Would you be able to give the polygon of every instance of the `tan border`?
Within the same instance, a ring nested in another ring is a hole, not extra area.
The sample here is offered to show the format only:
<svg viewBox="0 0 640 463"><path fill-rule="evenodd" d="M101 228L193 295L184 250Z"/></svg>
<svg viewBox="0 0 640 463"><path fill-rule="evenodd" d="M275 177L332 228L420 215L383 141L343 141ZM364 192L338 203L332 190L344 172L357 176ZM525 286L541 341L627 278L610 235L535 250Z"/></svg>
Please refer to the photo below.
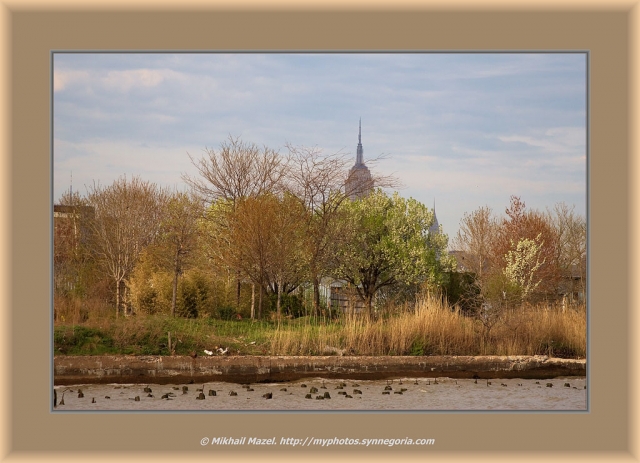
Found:
<svg viewBox="0 0 640 463"><path fill-rule="evenodd" d="M518 3L517 12L507 13L510 4L455 2L423 5L395 2L381 5L387 12L362 11L355 0L343 11L294 12L292 5L280 4L281 12L269 11L257 3L244 3L244 11L193 12L197 3L177 2L176 11L164 13L143 0L127 1L128 13L81 14L79 3L55 3L0 0L2 74L0 80L3 122L0 135L3 150L0 213L3 217L1 290L3 305L0 344L3 374L0 384L3 416L2 456L33 456L32 451L44 451L37 458L61 457L60 451L80 450L95 459L110 451L144 451L143 457L158 459L182 458L166 452L175 450L208 460L242 456L292 458L301 456L297 451L222 453L199 449L200 434L259 435L297 436L312 429L318 437L370 437L381 432L397 436L436 437L436 450L419 453L397 448L356 453L360 457L440 459L448 456L501 458L538 459L638 460L637 426L638 354L636 302L640 291L629 284L638 273L633 264L639 253L631 238L637 234L637 189L630 197L631 176L638 173L629 149L638 149L638 134L627 124L637 122L638 96L638 1L579 1ZM49 413L49 305L48 220L50 186L49 141L49 49L103 49L411 49L591 49L592 78L591 83L591 299L590 414L313 414L210 415L166 414L53 415ZM356 456L355 450L304 452L304 459ZM132 11L130 5L146 12Z"/></svg>

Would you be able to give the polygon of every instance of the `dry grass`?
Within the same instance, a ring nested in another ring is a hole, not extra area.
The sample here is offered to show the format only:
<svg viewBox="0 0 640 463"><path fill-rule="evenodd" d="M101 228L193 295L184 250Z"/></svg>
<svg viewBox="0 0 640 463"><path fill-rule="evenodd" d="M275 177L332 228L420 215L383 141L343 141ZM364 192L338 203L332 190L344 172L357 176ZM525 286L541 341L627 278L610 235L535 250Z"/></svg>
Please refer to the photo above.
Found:
<svg viewBox="0 0 640 463"><path fill-rule="evenodd" d="M505 311L490 332L486 331L479 320L465 316L443 304L439 299L425 298L414 311L407 311L375 321L356 316L348 316L339 322L323 327L309 325L298 327L283 325L277 328L271 337L271 355L317 355L325 353L339 353L361 355L546 355L566 357L584 357L586 353L586 307L562 311L545 306L528 307Z"/></svg>
<svg viewBox="0 0 640 463"><path fill-rule="evenodd" d="M303 318L278 322L242 320L238 321L227 321L210 318L187 319L160 315L140 315L115 319L113 312L102 306L56 301L55 340L56 352L83 355L115 353L168 355L168 332L172 333L177 353L182 355L219 346L231 347L236 354L252 355L426 355L547 355L579 359L586 355L586 308L582 306L564 311L542 305L505 311L488 332L480 320L466 316L442 303L441 299L425 297L414 310L400 308L373 322L361 316L346 316L333 322Z"/></svg>

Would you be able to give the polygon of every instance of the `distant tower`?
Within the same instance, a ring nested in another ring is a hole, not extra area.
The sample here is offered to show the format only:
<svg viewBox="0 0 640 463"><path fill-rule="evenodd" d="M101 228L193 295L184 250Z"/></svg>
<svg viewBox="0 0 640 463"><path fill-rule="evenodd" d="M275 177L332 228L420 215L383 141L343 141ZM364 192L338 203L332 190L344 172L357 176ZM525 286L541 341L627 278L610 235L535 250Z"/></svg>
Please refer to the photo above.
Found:
<svg viewBox="0 0 640 463"><path fill-rule="evenodd" d="M359 125L357 152L355 165L350 169L348 178L345 183L345 187L346 193L351 200L355 200L365 197L373 188L373 182L371 174L368 168L364 163L363 156L363 147L361 141L361 119Z"/></svg>
<svg viewBox="0 0 640 463"><path fill-rule="evenodd" d="M434 235L440 233L439 225L436 214L435 205L435 198L434 200L433 211L434 217L434 221L432 225L430 226L428 231L430 235Z"/></svg>

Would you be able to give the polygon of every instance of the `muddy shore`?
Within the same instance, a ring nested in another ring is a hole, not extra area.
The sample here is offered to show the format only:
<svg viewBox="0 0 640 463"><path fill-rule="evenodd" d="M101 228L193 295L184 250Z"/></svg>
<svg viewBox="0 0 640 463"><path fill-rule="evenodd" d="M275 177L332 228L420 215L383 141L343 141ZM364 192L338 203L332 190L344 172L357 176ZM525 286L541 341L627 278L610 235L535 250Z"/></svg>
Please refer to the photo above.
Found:
<svg viewBox="0 0 640 463"><path fill-rule="evenodd" d="M425 356L413 357L297 356L228 356L191 358L187 356L55 356L54 361L54 385L110 383L171 384L214 381L246 383L291 381L311 377L343 379L368 379L372 380L409 377L492 378L546 379L563 376L586 376L586 360L551 358L544 356Z"/></svg>

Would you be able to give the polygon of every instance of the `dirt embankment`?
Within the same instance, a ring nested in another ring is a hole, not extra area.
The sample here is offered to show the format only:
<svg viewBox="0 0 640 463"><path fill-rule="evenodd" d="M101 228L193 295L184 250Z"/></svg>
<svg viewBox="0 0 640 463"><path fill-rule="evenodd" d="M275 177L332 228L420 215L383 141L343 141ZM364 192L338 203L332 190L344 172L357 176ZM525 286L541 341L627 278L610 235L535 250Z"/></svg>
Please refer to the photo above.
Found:
<svg viewBox="0 0 640 463"><path fill-rule="evenodd" d="M247 383L288 381L311 377L377 380L398 377L504 378L544 379L562 376L586 376L586 360L559 359L542 356L483 356L366 357L334 356L310 357L293 356L289 357L239 356L223 357L145 356L55 356L54 361L54 385L61 385L95 383L141 383L172 384L215 381Z"/></svg>

